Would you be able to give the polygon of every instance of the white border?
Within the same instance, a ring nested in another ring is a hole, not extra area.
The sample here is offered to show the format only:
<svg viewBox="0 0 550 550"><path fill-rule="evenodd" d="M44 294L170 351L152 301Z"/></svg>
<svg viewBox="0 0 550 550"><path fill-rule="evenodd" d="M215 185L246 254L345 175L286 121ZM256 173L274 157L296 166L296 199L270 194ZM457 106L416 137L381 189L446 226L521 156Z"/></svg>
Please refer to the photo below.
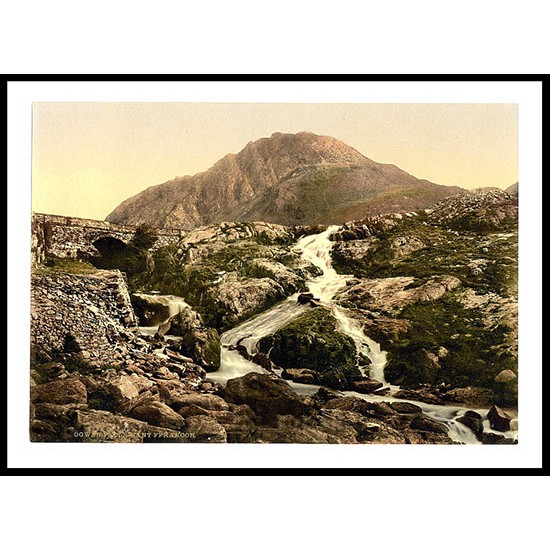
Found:
<svg viewBox="0 0 550 550"><path fill-rule="evenodd" d="M542 447L541 400L542 362L542 313L540 295L542 284L542 222L541 213L542 173L542 85L534 82L135 82L9 82L8 87L8 413L8 467L176 467L181 468L192 467L346 467L418 467L423 468L458 467L540 467ZM411 103L517 103L519 107L520 254L520 441L518 446L471 446L313 445L168 445L89 444L83 445L33 444L28 441L28 377L27 358L30 309L28 288L30 275L29 256L30 230L29 226L31 166L31 104L40 101L304 102Z"/></svg>

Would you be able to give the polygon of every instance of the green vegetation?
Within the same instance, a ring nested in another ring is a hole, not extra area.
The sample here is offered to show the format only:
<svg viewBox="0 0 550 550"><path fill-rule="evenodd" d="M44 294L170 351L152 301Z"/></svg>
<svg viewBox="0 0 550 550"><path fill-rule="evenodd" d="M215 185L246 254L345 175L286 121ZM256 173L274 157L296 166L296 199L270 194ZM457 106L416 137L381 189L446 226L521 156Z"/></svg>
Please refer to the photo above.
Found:
<svg viewBox="0 0 550 550"><path fill-rule="evenodd" d="M458 231L472 231L478 233L490 233L495 231L495 224L493 219L492 221L491 211L487 212L482 216L479 212L466 212L450 220L445 225L449 228ZM511 216L500 221L499 226L499 231L503 232L517 229L517 221Z"/></svg>
<svg viewBox="0 0 550 550"><path fill-rule="evenodd" d="M64 274L87 275L97 273L97 268L85 261L71 258L59 258L51 255L46 258L44 263L34 266L33 267L33 273L37 275L51 275Z"/></svg>
<svg viewBox="0 0 550 550"><path fill-rule="evenodd" d="M424 224L415 218L405 220L396 227L369 240L370 247L361 260L353 260L344 248L336 247L333 254L334 266L339 273L350 273L360 277L372 278L404 276L412 276L418 279L418 286L434 275L452 275L459 278L464 286L470 287L478 293L495 292L504 295L515 294L517 285L517 231L513 236L502 238L497 234L479 234L468 232L457 234L441 228ZM399 237L413 237L423 242L426 247L403 256L398 256L392 244ZM482 265L477 269L474 262L482 259Z"/></svg>
<svg viewBox="0 0 550 550"><path fill-rule="evenodd" d="M130 290L134 292L147 292L155 289L163 294L171 294L181 296L201 314L208 325L218 328L227 328L222 320L226 311L214 301L211 291L222 281L220 272L226 272L225 278L229 277L235 280L269 278L280 284L286 294L290 294L304 288L304 281L311 274L308 270L298 267L298 256L290 252L286 246L274 244L261 244L262 238L255 237L224 243L224 246L201 255L202 250L192 246L184 250L177 245L167 246L157 250L153 256L152 266L149 271L130 275L128 279ZM263 304L262 308L248 313L252 315L274 305L272 300ZM188 255L196 256L193 262L188 261ZM261 259L268 260L269 263L261 264ZM279 263L281 269L276 269ZM287 267L289 272L284 272Z"/></svg>
<svg viewBox="0 0 550 550"><path fill-rule="evenodd" d="M355 345L351 338L339 332L336 320L328 310L321 307L317 307L308 311L279 330L272 335L266 337L259 342L260 351L264 353L270 352L270 357L276 365L284 369L295 368L305 368L317 372L320 384L337 389L348 389L350 382L362 377L357 364L357 353Z"/></svg>
<svg viewBox="0 0 550 550"><path fill-rule="evenodd" d="M191 357L196 362L207 369L209 371L218 369L220 364L221 343L218 333L215 329L190 329L183 334L180 349L183 354Z"/></svg>
<svg viewBox="0 0 550 550"><path fill-rule="evenodd" d="M501 389L494 381L495 376L503 369L509 369L517 373L517 361L506 351L505 340L508 329L500 325L491 330L484 326L481 314L478 310L465 308L458 302L453 292L440 299L432 302L421 302L405 307L398 317L409 320L411 328L395 342L388 355L389 361L385 371L388 381L411 388L426 383L430 384L447 383L457 387L464 387L470 385L495 389ZM426 358L426 351L440 357L435 361L439 363L440 368Z"/></svg>

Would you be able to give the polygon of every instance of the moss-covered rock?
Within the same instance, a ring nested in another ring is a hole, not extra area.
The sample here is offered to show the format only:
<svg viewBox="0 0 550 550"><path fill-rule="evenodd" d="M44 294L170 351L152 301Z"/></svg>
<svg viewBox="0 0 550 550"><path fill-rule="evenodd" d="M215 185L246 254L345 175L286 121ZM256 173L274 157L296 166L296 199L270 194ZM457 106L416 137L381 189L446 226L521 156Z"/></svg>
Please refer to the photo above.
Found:
<svg viewBox="0 0 550 550"><path fill-rule="evenodd" d="M495 292L504 295L514 296L517 291L517 267L518 245L517 226L507 227L508 233L493 232L455 231L425 222L421 216L406 217L374 235L361 236L353 240L343 240L336 243L332 251L333 265L338 273L351 274L363 278L398 277L415 277L420 285L433 276L450 275L459 278L463 286L472 288L479 293Z"/></svg>
<svg viewBox="0 0 550 550"><path fill-rule="evenodd" d="M216 329L206 327L203 323L201 316L190 308L186 308L170 320L170 327L168 333L182 337L180 348L181 353L191 358L209 372L219 369L220 364L220 357L221 347L219 334Z"/></svg>
<svg viewBox="0 0 550 550"><path fill-rule="evenodd" d="M308 369L318 373L319 384L338 389L346 389L350 387L350 382L362 378L361 373L357 365L357 353L355 345L351 338L339 332L336 320L328 309L319 307L308 311L273 334L266 337L259 342L260 350L266 354L270 349L270 357L275 364L285 370L289 369Z"/></svg>
<svg viewBox="0 0 550 550"><path fill-rule="evenodd" d="M517 358L509 352L508 333L510 329L502 325L486 326L485 318L480 310L463 307L456 292L451 292L442 298L431 302L421 302L407 306L400 312L399 317L407 319L409 323L408 331L401 333L388 352L389 362L385 369L385 376L389 382L408 388L415 388L422 384L435 384L444 383L453 387L477 386L497 391L497 400L503 404L515 405L514 390L513 385L496 381L498 374L505 369L517 373Z"/></svg>

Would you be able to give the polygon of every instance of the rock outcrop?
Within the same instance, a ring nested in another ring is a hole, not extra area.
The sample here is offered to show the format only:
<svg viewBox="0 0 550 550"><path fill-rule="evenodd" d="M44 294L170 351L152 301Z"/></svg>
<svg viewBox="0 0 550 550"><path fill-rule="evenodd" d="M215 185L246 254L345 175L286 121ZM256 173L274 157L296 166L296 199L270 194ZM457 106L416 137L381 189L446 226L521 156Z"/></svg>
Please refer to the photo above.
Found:
<svg viewBox="0 0 550 550"><path fill-rule="evenodd" d="M186 308L178 314L171 318L167 330L167 334L173 335L181 337L181 341L179 345L179 352L204 368L208 373L217 370L220 364L220 352L221 348L219 335L216 329L205 326L201 316L196 312L190 308Z"/></svg>
<svg viewBox="0 0 550 550"><path fill-rule="evenodd" d="M242 377L228 380L223 397L230 403L248 405L256 415L265 420L269 420L278 415L288 415L299 416L305 414L308 408L303 399L295 393L285 381L256 373L250 373Z"/></svg>
<svg viewBox="0 0 550 550"><path fill-rule="evenodd" d="M516 226L518 218L518 201L517 194L511 194L496 188L480 188L447 198L436 204L429 213L429 220L452 229L482 231L503 229Z"/></svg>
<svg viewBox="0 0 550 550"><path fill-rule="evenodd" d="M336 320L327 309L320 307L309 310L271 335L266 337L259 342L259 349L266 354L270 350L270 358L273 363L288 373L288 378L294 379L298 376L302 377L312 371L317 376L306 377L313 382L318 380L323 385L338 389L349 389L352 381L361 379L362 375L357 365L357 350L354 342L350 337L343 334L338 330Z"/></svg>
<svg viewBox="0 0 550 550"><path fill-rule="evenodd" d="M391 277L358 281L341 291L336 298L342 305L353 306L360 305L361 309L384 314L395 314L402 310L405 306L419 302L427 302L437 300L450 291L459 287L461 283L458 278L449 275L433 276L422 285L411 288L410 285L416 280L412 277Z"/></svg>

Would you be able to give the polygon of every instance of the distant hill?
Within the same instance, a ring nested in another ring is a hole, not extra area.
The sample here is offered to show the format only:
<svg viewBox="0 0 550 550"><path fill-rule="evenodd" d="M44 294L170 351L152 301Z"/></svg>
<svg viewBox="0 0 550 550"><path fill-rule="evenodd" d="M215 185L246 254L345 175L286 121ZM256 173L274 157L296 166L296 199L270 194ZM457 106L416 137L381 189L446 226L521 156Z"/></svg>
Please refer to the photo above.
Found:
<svg viewBox="0 0 550 550"><path fill-rule="evenodd" d="M192 229L199 226L226 221L263 221L287 225L327 223L339 223L376 214L417 210L428 208L444 198L462 191L459 187L444 186L418 179L395 166L372 161L353 148L334 138L305 132L294 134L275 133L270 137L251 142L237 154L228 154L205 172L190 176L181 177L149 188L123 202L106 219L111 222L132 225L143 223L156 227Z"/></svg>

